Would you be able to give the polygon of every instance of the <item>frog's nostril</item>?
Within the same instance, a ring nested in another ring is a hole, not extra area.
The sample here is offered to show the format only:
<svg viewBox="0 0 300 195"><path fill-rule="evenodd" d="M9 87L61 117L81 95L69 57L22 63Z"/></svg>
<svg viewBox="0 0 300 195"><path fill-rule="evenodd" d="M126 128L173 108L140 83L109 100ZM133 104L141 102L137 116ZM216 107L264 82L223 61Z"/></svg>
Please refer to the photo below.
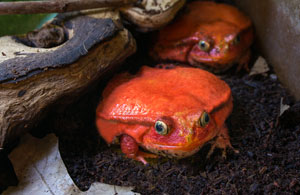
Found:
<svg viewBox="0 0 300 195"><path fill-rule="evenodd" d="M186 140L188 143L192 142L195 137L195 133L193 129L191 128L187 128L189 129L185 129L189 132L184 136Z"/></svg>

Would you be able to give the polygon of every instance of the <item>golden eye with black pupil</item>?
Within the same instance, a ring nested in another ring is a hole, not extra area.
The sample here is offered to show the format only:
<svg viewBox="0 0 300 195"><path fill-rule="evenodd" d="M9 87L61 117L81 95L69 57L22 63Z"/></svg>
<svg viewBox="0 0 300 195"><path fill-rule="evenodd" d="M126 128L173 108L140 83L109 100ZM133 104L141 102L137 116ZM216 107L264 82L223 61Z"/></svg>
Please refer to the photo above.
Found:
<svg viewBox="0 0 300 195"><path fill-rule="evenodd" d="M198 45L201 50L206 52L209 51L210 47L210 44L206 41L202 40L200 41L199 41Z"/></svg>
<svg viewBox="0 0 300 195"><path fill-rule="evenodd" d="M163 122L158 120L159 121L156 121L155 125L155 129L157 133L161 135L165 135L168 134L169 129L166 123Z"/></svg>
<svg viewBox="0 0 300 195"><path fill-rule="evenodd" d="M240 35L238 35L234 38L233 43L235 45L236 45L240 43L241 39Z"/></svg>
<svg viewBox="0 0 300 195"><path fill-rule="evenodd" d="M209 123L210 119L210 118L208 114L209 113L203 112L199 119L199 123L201 127L204 127Z"/></svg>

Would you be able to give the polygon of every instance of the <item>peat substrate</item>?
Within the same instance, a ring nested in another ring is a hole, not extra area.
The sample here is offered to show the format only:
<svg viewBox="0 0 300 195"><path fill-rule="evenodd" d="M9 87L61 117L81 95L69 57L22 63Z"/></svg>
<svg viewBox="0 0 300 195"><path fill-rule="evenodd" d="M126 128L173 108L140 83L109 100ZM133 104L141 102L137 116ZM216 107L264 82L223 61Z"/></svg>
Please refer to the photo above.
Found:
<svg viewBox="0 0 300 195"><path fill-rule="evenodd" d="M65 109L60 109L59 105L40 123L35 132L39 132L43 129L47 132L55 132L59 139L59 148L62 158L73 181L83 191L88 190L92 183L99 182L122 186L134 186L134 191L143 194L208 194L216 194L270 193L300 193L300 124L299 120L300 104L295 101L282 86L272 70L262 75L249 76L248 73L236 73L234 69L220 76L231 86L234 102L234 110L226 122L228 127L233 147L239 150L238 155L228 148L226 160L222 158L221 151L217 149L209 159L205 157L211 145L206 145L196 154L191 157L179 160L162 157L154 160L150 160L148 165L126 158L120 149L119 145L108 146L98 133L95 124L95 110L101 98L101 93L109 78L102 80L100 84L76 102ZM151 40L148 34L135 33L138 43L138 52L133 56L127 59L125 63L119 71L137 71L141 65L155 65L147 56L147 45L145 48L145 40ZM281 99L284 104L292 105L290 109L280 116Z"/></svg>

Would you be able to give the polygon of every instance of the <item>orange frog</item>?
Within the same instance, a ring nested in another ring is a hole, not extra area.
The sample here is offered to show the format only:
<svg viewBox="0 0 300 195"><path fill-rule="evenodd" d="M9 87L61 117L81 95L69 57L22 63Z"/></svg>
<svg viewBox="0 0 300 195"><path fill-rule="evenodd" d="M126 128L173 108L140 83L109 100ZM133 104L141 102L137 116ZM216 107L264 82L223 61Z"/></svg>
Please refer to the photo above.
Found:
<svg viewBox="0 0 300 195"><path fill-rule="evenodd" d="M239 64L238 69L239 70L244 67L248 71L248 64L250 57L250 46L253 41L253 31L252 24L249 18L242 13L235 7L225 4L221 4L205 1L195 1L187 4L187 10L172 23L159 31L157 35L155 43L150 53L151 56L157 60L166 60L183 62L194 66L198 66L216 72L221 72L227 70L234 64Z"/></svg>
<svg viewBox="0 0 300 195"><path fill-rule="evenodd" d="M171 157L181 158L189 156L195 153L206 143L212 141L212 146L208 156L212 153L215 147L223 148L223 155L226 155L226 147L232 148L227 129L224 122L231 112L233 107L231 91L227 84L209 72L197 68L187 67L176 67L173 69L161 69L144 66L136 75L131 75L126 73L115 76L115 78L109 82L103 93L103 98L96 110L96 125L101 136L105 139L108 144L115 143L120 143L122 151L128 157L142 162L146 164L145 158L153 158L158 156L156 154ZM139 146L154 153L146 153L139 150Z"/></svg>

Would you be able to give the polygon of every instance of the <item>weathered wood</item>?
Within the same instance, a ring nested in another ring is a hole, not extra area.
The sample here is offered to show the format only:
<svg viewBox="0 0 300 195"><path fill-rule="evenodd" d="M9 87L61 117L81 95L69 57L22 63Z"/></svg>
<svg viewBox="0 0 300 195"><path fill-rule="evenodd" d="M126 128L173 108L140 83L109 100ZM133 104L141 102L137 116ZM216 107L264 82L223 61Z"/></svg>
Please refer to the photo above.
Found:
<svg viewBox="0 0 300 195"><path fill-rule="evenodd" d="M53 0L49 1L29 1L7 2L0 2L0 15L9 14L27 14L48 13L60 13L88 9L108 7L118 7L131 4L136 2L138 0L74 0Z"/></svg>
<svg viewBox="0 0 300 195"><path fill-rule="evenodd" d="M186 0L166 0L162 1L150 0L142 0L144 1L139 1L133 5L127 6L121 6L120 10L123 16L128 20L137 26L138 29L142 31L148 31L157 29L165 25L171 21L175 16L178 11L184 6Z"/></svg>
<svg viewBox="0 0 300 195"><path fill-rule="evenodd" d="M57 25L62 25L67 35L67 41L61 45L51 48L38 48L26 46L18 39L9 36L0 38L0 45L5 46L1 48L0 57L0 146L1 147L18 137L28 130L45 112L50 106L62 99L69 100L68 103L80 96L92 83L94 83L106 72L122 62L127 57L135 51L135 42L131 35L127 30L123 28L119 21L118 12L106 11L103 13L92 13L85 15L65 17L67 15L60 15L51 23Z"/></svg>
<svg viewBox="0 0 300 195"><path fill-rule="evenodd" d="M12 58L8 60L3 61L0 65L0 83L15 82L26 79L28 77L39 73L45 70L61 67L70 64L82 56L87 54L91 47L96 44L112 37L120 30L114 23L112 19L108 18L100 20L96 18L88 18L88 16L80 16L82 17L77 17L70 21L66 21L65 26L73 26L73 29L76 33L76 35L65 43L63 47L59 47L53 51L46 52L40 53L28 53L24 52L16 53L19 57Z"/></svg>

